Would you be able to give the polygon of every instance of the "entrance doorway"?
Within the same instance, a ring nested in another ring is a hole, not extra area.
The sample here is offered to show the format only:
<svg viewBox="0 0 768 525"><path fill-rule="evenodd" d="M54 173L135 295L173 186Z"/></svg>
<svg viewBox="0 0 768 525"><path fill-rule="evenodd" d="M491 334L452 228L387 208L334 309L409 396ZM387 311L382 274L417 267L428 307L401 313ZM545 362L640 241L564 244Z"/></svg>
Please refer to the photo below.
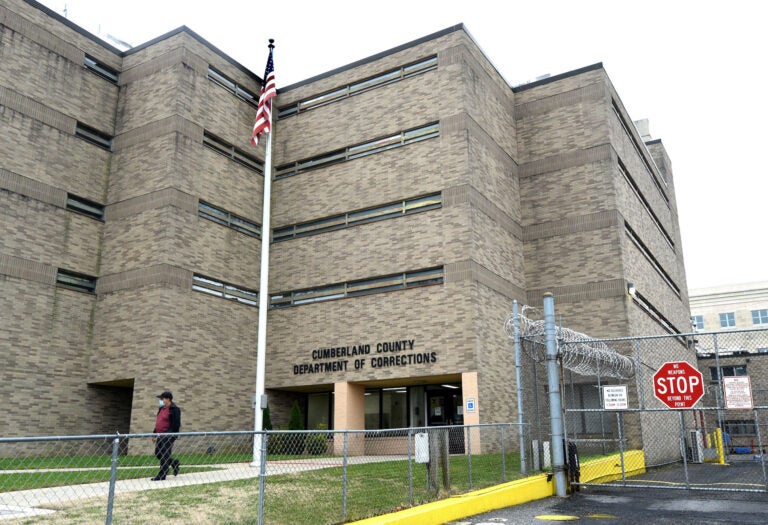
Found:
<svg viewBox="0 0 768 525"><path fill-rule="evenodd" d="M438 388L431 388L426 391L427 399L428 415L427 422L428 426L462 426L464 422L463 415L463 397L461 387L450 388L440 387ZM465 449L464 446L464 436L462 428L449 429L449 454L463 454Z"/></svg>

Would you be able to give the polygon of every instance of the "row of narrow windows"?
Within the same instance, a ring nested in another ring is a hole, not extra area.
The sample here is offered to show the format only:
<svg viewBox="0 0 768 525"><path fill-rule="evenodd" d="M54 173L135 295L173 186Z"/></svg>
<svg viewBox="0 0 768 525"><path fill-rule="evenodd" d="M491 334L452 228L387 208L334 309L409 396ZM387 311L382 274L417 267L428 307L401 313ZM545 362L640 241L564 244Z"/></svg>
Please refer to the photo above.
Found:
<svg viewBox="0 0 768 525"><path fill-rule="evenodd" d="M361 280L345 282L327 286L280 293L270 295L270 308L283 308L352 297L431 285L443 284L443 267L432 268L383 276Z"/></svg>
<svg viewBox="0 0 768 525"><path fill-rule="evenodd" d="M680 289L647 247L642 241L636 233L625 220L625 233L640 251L646 259L652 266L655 270L678 297L680 297Z"/></svg>
<svg viewBox="0 0 768 525"><path fill-rule="evenodd" d="M270 294L269 309L291 307L346 298L439 284L443 283L443 267L432 268L334 284L326 286ZM258 306L259 292L214 279L204 275L194 274L192 288L195 291L234 301L251 306Z"/></svg>
<svg viewBox="0 0 768 525"><path fill-rule="evenodd" d="M669 198L659 182L655 174L657 171L661 176L666 187L668 182L663 178L665 176L657 169L654 171L641 149L635 140L634 135L630 132L630 128L620 111L615 100L612 100L612 107L613 111L629 140L647 171L652 181L667 205L669 207Z"/></svg>
<svg viewBox="0 0 768 525"><path fill-rule="evenodd" d="M674 252L675 248L675 244L673 240L662 224L658 217L653 210L651 206L643 195L634 179L630 176L626 167L622 161L618 158L618 167L620 172L641 204L648 214L654 224L658 229L667 243Z"/></svg>
<svg viewBox="0 0 768 525"><path fill-rule="evenodd" d="M433 56L404 66L334 89L330 91L301 100L290 105L283 106L278 108L278 118L283 119L341 100L402 80L437 69L437 57Z"/></svg>
<svg viewBox="0 0 768 525"><path fill-rule="evenodd" d="M359 225L393 218L442 207L442 193L436 193L383 205L337 215L308 222L277 228L273 232L273 243L301 237L309 236Z"/></svg>
<svg viewBox="0 0 768 525"><path fill-rule="evenodd" d="M678 334L682 333L673 323L662 314L660 310L653 305L650 301L637 291L635 291L632 297L633 302L641 308L649 317L670 334Z"/></svg>
<svg viewBox="0 0 768 525"><path fill-rule="evenodd" d="M444 272L443 267L432 268L334 284L332 285L270 294L270 309L290 307L313 303L425 286L442 284L444 280ZM199 274L193 274L192 290L251 306L258 306L259 292ZM91 294L96 294L97 277L59 268L56 277L57 286Z"/></svg>
<svg viewBox="0 0 768 525"><path fill-rule="evenodd" d="M279 180L305 172L328 166L334 164L351 160L403 146L439 136L440 128L439 123L435 122L420 127L414 128L390 135L309 158L277 166L275 170L275 180Z"/></svg>
<svg viewBox="0 0 768 525"><path fill-rule="evenodd" d="M437 193L350 212L275 229L272 242L276 242L313 235L430 210L442 207L442 193ZM260 240L262 231L260 225L224 209L201 200L198 204L198 216ZM66 204L67 209L101 221L104 221L104 206L95 202L73 194L68 194Z"/></svg>

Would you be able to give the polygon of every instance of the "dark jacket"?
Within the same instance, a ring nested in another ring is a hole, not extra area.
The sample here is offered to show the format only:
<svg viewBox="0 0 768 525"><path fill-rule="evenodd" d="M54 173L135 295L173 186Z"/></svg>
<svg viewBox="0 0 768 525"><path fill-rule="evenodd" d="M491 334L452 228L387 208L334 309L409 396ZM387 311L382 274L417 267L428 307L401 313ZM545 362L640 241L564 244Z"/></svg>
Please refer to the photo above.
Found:
<svg viewBox="0 0 768 525"><path fill-rule="evenodd" d="M170 403L169 410L169 421L170 425L167 433L176 433L180 432L181 424L181 412L179 407L172 402ZM158 407L158 415L161 409L164 407ZM156 427L152 432L157 432Z"/></svg>

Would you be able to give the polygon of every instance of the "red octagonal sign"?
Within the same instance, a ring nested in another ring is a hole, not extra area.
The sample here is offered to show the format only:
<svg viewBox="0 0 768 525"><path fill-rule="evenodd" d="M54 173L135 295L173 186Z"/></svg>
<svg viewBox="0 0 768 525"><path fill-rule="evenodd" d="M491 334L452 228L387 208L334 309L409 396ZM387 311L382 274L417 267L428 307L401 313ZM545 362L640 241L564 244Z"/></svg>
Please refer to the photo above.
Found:
<svg viewBox="0 0 768 525"><path fill-rule="evenodd" d="M703 375L693 366L689 362L683 361L679 362L665 362L653 376L654 396L669 408L678 409L692 408L704 395Z"/></svg>

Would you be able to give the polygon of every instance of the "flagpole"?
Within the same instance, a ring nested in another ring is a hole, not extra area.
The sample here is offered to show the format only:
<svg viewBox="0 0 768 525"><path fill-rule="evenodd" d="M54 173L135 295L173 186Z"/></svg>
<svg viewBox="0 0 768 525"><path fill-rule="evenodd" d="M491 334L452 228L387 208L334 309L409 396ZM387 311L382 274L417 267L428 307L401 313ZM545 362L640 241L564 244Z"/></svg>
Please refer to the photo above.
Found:
<svg viewBox="0 0 768 525"><path fill-rule="evenodd" d="M265 385L265 357L267 326L267 314L269 307L269 298L268 283L271 228L270 224L271 214L271 182L272 160L272 111L269 111L269 130L265 147L264 176L263 205L263 214L261 232L261 251L257 345L256 388L253 404L254 408L254 431L253 458L252 467L259 467L261 463L261 448L263 425L263 410L266 406ZM269 39L270 56L274 48L274 39Z"/></svg>

